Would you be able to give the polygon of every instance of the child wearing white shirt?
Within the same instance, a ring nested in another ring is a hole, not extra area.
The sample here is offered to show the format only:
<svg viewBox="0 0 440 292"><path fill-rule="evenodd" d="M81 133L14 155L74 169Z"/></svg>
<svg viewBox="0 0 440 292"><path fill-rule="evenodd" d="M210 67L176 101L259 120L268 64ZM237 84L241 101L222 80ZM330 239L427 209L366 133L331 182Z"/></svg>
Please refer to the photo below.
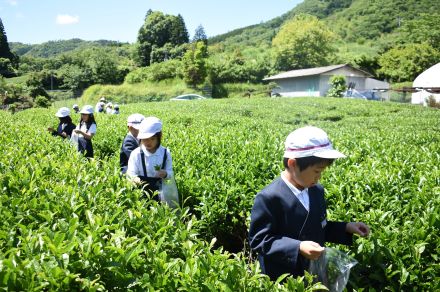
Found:
<svg viewBox="0 0 440 292"><path fill-rule="evenodd" d="M140 141L140 147L133 150L128 161L127 175L131 180L137 184L145 184L145 189L151 194L160 189L163 178L170 178L173 176L172 161L171 153L168 149L161 146L162 130L162 123L157 117L148 117L142 121L139 128L139 132L137 137Z"/></svg>

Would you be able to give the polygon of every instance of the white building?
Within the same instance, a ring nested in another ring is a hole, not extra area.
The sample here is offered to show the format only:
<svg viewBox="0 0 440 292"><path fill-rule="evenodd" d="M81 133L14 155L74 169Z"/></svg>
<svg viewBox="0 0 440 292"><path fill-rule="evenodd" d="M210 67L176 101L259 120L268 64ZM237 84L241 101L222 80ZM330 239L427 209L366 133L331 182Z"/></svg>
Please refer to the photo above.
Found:
<svg viewBox="0 0 440 292"><path fill-rule="evenodd" d="M427 98L432 95L436 100L438 102L440 102L440 62L420 74L413 82L413 87L419 91L412 93L411 102L413 104L420 104L427 105Z"/></svg>
<svg viewBox="0 0 440 292"><path fill-rule="evenodd" d="M329 66L295 70L289 71L265 78L264 80L276 82L278 86L272 92L287 97L314 96L325 96L330 87L329 80L333 75L341 75L345 76L347 85L352 84L357 91L363 91L377 89L389 89L389 83L371 78L372 75L362 70L353 67L347 64L341 64ZM387 99L387 96L383 96L383 94L389 95L387 90L385 93L382 93L382 98Z"/></svg>

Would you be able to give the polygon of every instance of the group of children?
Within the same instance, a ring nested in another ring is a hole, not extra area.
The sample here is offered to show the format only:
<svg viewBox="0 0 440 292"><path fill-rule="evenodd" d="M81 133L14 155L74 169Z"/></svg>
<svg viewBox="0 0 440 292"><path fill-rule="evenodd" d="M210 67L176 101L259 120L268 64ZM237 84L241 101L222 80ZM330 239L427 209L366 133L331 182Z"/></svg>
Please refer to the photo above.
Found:
<svg viewBox="0 0 440 292"><path fill-rule="evenodd" d="M114 104L113 106L112 102L106 102L106 101L105 97L101 97L99 101L96 105L95 107L95 111L98 113L115 114L119 114L119 106L118 104Z"/></svg>
<svg viewBox="0 0 440 292"><path fill-rule="evenodd" d="M316 260L323 254L325 243L330 242L351 245L353 234L365 237L369 235L370 227L362 222L340 222L328 221L323 186L318 183L322 173L337 159L345 157L342 153L334 149L326 133L321 129L315 127L307 126L295 130L288 135L285 141L285 151L283 157L284 168L281 175L257 194L252 208L249 232L249 241L251 249L257 253L262 272L274 280L285 273L295 276L302 276L307 269L311 261ZM161 145L162 139L162 123L157 117L145 117L140 114L131 114L127 120L128 133L123 141L120 152L120 163L121 171L136 184L146 186L146 190L151 194L159 189L163 179L173 176L172 160L170 151ZM91 140L96 131L92 106L84 106L81 112L80 125L75 127L70 118L68 108L61 108L55 115L60 118L60 124L56 130L49 128L52 133L67 138L74 132L86 142L82 147L78 142L78 148L93 156Z"/></svg>
<svg viewBox="0 0 440 292"><path fill-rule="evenodd" d="M80 113L81 117L78 125L74 124L71 117L69 108L65 107L60 108L55 115L59 118L59 123L56 129L49 127L48 130L53 136L60 136L65 139L68 139L77 147L78 151L82 153L89 158L93 158L94 154L93 150L92 139L96 133L97 127L94 115L94 111L92 105L85 105L79 112L79 107L75 104L73 107L75 113Z"/></svg>
<svg viewBox="0 0 440 292"><path fill-rule="evenodd" d="M172 158L169 149L165 148L161 145L162 133L162 122L156 117L145 117L140 114L133 114L128 117L127 122L128 133L123 141L120 152L120 159L121 173L127 175L135 184L142 185L143 189L152 194L160 189L162 179L173 177ZM78 106L74 104L73 109L78 112L82 115L78 127L72 121L69 108L65 107L60 108L55 115L59 118L59 123L57 129L50 127L47 130L53 135L69 139L85 157L93 158L94 154L93 150L92 139L96 133L97 127L94 115L94 108L90 105L86 105L79 111L75 110Z"/></svg>

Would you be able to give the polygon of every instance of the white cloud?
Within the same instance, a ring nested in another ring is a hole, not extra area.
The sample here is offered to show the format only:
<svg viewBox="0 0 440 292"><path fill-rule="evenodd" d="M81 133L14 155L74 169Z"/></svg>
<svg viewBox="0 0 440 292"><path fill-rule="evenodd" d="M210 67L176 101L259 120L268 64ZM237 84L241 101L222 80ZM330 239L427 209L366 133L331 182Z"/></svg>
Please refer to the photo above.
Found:
<svg viewBox="0 0 440 292"><path fill-rule="evenodd" d="M58 14L56 17L56 23L61 25L65 25L74 24L79 22L79 16L73 16L66 14Z"/></svg>

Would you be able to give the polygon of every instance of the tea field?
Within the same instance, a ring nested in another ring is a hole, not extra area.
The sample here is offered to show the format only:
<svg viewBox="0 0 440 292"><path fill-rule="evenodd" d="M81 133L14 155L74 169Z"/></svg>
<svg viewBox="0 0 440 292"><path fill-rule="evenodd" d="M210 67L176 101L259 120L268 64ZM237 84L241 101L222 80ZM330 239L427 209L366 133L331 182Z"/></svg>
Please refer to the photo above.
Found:
<svg viewBox="0 0 440 292"><path fill-rule="evenodd" d="M261 274L246 241L250 212L255 194L282 172L283 141L290 131L304 125L315 125L327 131L335 147L349 157L338 161L324 173L321 182L326 188L329 217L334 220L364 221L371 226L370 238L357 238L351 247L331 245L347 252L359 262L351 271L348 288L359 291L437 291L440 287L440 111L411 105L325 98L296 98L292 99L233 99L186 102L159 102L123 105L119 116L97 115L98 132L93 140L96 159L89 161L77 153L68 142L51 136L45 128L56 125L55 109L32 109L13 114L0 111L0 219L0 290L70 290L204 291L311 291L319 287L307 285L305 279L290 279L284 282L271 282ZM181 210L173 210L154 201L140 198L142 193L119 175L119 149L126 132L126 117L135 112L159 117L164 122L163 145L170 148L182 206ZM78 123L79 116L73 114L74 123Z"/></svg>

